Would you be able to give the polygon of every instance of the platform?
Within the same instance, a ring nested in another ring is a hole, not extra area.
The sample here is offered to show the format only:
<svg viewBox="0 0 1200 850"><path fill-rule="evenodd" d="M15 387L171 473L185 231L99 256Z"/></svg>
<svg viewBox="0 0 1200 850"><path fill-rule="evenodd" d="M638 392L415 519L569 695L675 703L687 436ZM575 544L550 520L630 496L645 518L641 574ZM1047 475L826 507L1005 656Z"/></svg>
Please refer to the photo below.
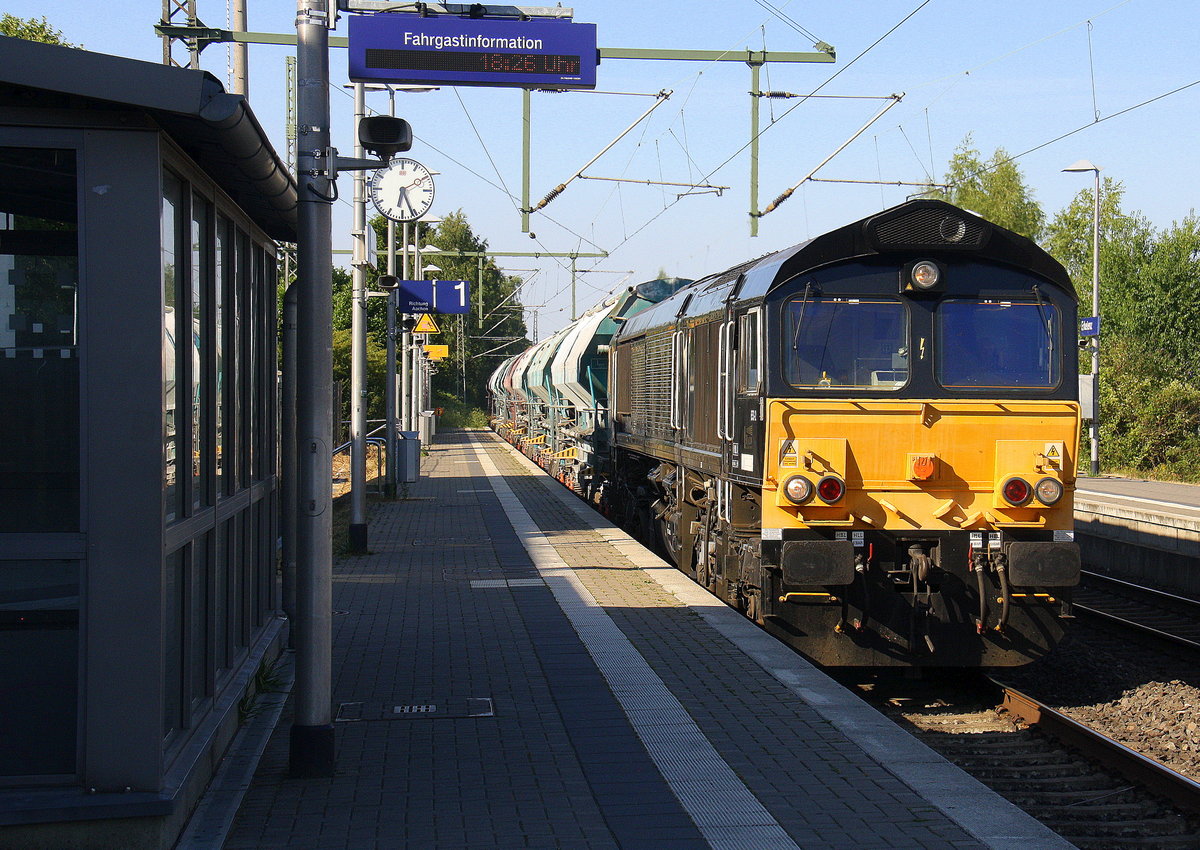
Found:
<svg viewBox="0 0 1200 850"><path fill-rule="evenodd" d="M1070 845L908 735L792 652L642 548L488 431L440 433L403 500L372 505L369 555L342 558L335 564L334 701L337 711L338 770L332 779L294 780L286 775L290 705L270 733L270 720L252 720L184 837L184 847L439 848L817 848L1066 847ZM255 724L268 744L255 772L252 751Z"/></svg>
<svg viewBox="0 0 1200 850"><path fill-rule="evenodd" d="M1080 477L1077 482L1075 498L1075 528L1085 567L1117 577L1170 589L1200 599L1200 485L1111 477L1089 478Z"/></svg>

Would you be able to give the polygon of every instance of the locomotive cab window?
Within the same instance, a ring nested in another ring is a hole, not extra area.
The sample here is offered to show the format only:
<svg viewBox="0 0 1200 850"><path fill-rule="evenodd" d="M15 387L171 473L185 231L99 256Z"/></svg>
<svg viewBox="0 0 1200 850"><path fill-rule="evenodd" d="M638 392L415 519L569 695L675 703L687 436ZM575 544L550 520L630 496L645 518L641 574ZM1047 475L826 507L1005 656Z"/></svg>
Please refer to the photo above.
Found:
<svg viewBox="0 0 1200 850"><path fill-rule="evenodd" d="M740 317L740 324L738 334L738 379L739 391L743 393L754 393L758 391L761 371L760 356L759 322L760 310L755 308Z"/></svg>
<svg viewBox="0 0 1200 850"><path fill-rule="evenodd" d="M938 305L936 323L938 338L937 377L942 386L949 388L990 388L1047 389L1059 386L1061 370L1061 335L1059 314L1054 305L1045 301L1017 301L950 299Z"/></svg>
<svg viewBox="0 0 1200 850"><path fill-rule="evenodd" d="M792 299L784 305L784 360L786 381L798 388L845 388L887 391L901 387L908 382L908 317L905 305L899 301L815 296L810 292Z"/></svg>

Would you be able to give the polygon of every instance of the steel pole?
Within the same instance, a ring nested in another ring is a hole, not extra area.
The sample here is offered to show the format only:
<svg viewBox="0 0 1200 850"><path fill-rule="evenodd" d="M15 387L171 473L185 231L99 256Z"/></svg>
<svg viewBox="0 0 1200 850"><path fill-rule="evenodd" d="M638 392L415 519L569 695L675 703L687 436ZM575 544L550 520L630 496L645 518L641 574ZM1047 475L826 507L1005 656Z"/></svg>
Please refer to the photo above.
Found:
<svg viewBox="0 0 1200 850"><path fill-rule="evenodd" d="M397 407L396 342L396 317L397 294L394 290L389 292L386 301L386 369L385 392L386 454L387 459L385 493L387 499L394 499L397 494L398 476ZM396 234L394 221L388 218L386 234L387 274L392 276L396 274L395 240ZM395 118L395 89L389 86L389 114Z"/></svg>
<svg viewBox="0 0 1200 850"><path fill-rule="evenodd" d="M243 42L235 42L232 46L232 93L240 94L248 99L249 95L248 86L248 44ZM240 32L247 31L247 0L233 0L231 12L233 30Z"/></svg>
<svg viewBox="0 0 1200 850"><path fill-rule="evenodd" d="M295 649L297 615L296 606L296 543L298 498L296 425L297 311L297 283L292 283L286 290L283 302L281 408L281 488L282 586L283 608L289 622L289 648Z"/></svg>
<svg viewBox="0 0 1200 850"><path fill-rule="evenodd" d="M385 420L386 421L387 475L385 490L386 497L393 500L396 496L398 479L397 472L397 383L396 318L397 292L393 290L387 294L386 305L387 336L386 343ZM387 274L395 276L395 222L387 220Z"/></svg>
<svg viewBox="0 0 1200 850"><path fill-rule="evenodd" d="M295 709L290 735L290 771L297 777L330 777L335 770L335 743L331 703L332 558L331 450L332 432L332 277L331 212L333 181L330 140L328 29L328 0L297 0L298 140L297 384L296 419L300 487L297 520L297 617Z"/></svg>
<svg viewBox="0 0 1200 850"><path fill-rule="evenodd" d="M1093 315L1096 320L1097 334L1093 339L1091 355L1091 370L1093 377L1093 417L1090 424L1091 476L1098 477L1100 473L1099 456L1099 372L1100 320L1099 270L1100 189L1101 185L1099 168L1095 170L1096 182L1094 204L1093 239L1093 276L1092 297Z"/></svg>
<svg viewBox="0 0 1200 850"><path fill-rule="evenodd" d="M409 355L411 346L411 334L405 330L401 334L400 362L399 366L401 387L400 394L400 413L401 429L407 431L413 430L410 417L411 405L410 397L411 393L411 387ZM411 243L411 226L406 220L403 224L401 238L403 243L402 250L402 278L406 280L411 279L411 267L408 247ZM402 314L402 318L407 319L408 314Z"/></svg>
<svg viewBox="0 0 1200 850"><path fill-rule="evenodd" d="M365 387L366 327L365 265L368 256L365 229L365 180L363 171L357 169L354 173L353 206L353 237L355 249L352 271L351 410L350 438L351 442L351 475L350 514L348 530L348 549L355 553L366 553L368 546L368 529L366 515L366 391ZM365 115L364 86L360 83L354 83L355 128ZM365 151L356 138L354 157L363 158Z"/></svg>
<svg viewBox="0 0 1200 850"><path fill-rule="evenodd" d="M760 115L760 64L755 62L749 62L752 73L751 90L750 166L750 237L758 237L758 198Z"/></svg>
<svg viewBox="0 0 1200 850"><path fill-rule="evenodd" d="M422 445L428 443L424 438L424 431L421 426L421 412L423 408L422 393L423 389L421 353L424 334L411 334L410 339L410 355L412 362L411 395L412 409L411 417L412 427L422 441ZM421 237L419 222L414 222L411 231L413 239L413 279L425 280L420 242Z"/></svg>

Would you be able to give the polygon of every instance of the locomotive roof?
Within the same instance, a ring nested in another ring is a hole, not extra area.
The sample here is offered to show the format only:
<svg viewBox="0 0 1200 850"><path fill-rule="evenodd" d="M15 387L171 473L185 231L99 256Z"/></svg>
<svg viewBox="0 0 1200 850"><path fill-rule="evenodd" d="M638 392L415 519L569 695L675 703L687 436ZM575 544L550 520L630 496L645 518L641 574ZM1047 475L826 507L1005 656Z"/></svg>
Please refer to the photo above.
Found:
<svg viewBox="0 0 1200 850"><path fill-rule="evenodd" d="M625 338L681 314L702 315L720 307L735 288L739 301L763 297L773 288L800 274L837 262L874 257L894 256L912 259L931 254L941 256L953 253L1025 269L1038 275L1074 297L1076 292L1064 267L1030 239L992 223L968 211L939 200L922 199L905 202L802 243L741 264L699 280L635 318L620 331Z"/></svg>
<svg viewBox="0 0 1200 850"><path fill-rule="evenodd" d="M976 259L987 260L1032 271L1073 296L1075 291L1068 274L1061 264L1030 239L986 220L973 213L940 200L920 199L903 203L764 258L746 273L746 281L738 292L741 298L751 298L764 295L774 286L795 275L835 262L874 256L899 255L911 258L930 253L965 253Z"/></svg>

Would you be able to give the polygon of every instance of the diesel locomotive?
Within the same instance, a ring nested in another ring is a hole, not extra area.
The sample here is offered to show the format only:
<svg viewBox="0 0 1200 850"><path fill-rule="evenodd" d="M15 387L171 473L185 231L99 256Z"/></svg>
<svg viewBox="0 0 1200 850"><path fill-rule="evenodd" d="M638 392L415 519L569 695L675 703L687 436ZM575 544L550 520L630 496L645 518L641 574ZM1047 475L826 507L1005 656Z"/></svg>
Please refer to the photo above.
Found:
<svg viewBox="0 0 1200 850"><path fill-rule="evenodd" d="M501 364L489 382L494 428L553 474L732 606L821 665L837 666L1013 666L1036 659L1060 641L1081 564L1072 529L1079 428L1076 294L1063 267L1030 240L940 200L914 200L783 250L699 280L653 280L612 297L555 335Z"/></svg>

